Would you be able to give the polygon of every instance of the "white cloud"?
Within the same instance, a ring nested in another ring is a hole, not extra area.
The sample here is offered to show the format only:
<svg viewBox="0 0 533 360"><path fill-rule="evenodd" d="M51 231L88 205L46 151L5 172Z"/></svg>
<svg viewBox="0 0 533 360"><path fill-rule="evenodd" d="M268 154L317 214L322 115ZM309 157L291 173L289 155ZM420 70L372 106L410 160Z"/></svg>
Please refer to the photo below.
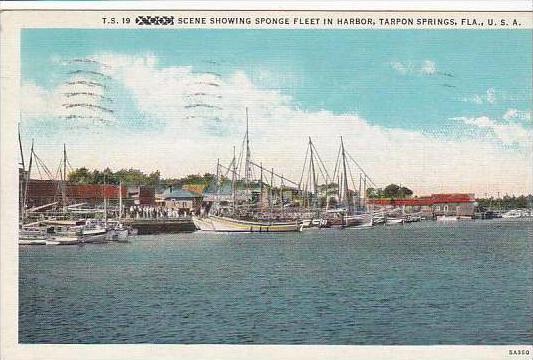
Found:
<svg viewBox="0 0 533 360"><path fill-rule="evenodd" d="M110 66L103 70L121 83L136 103L136 111L165 124L162 131L147 135L146 131L122 129L93 135L82 131L61 132L56 139L44 133L37 135L50 151L46 155L51 162L55 162L62 142L67 141L73 166L100 167L109 166L113 168L138 167L148 171L160 169L164 176L177 176L214 170L217 158L227 164L231 157L233 144L239 150L245 125L245 107L249 109L251 142L254 159L268 167L274 167L289 178L298 179L304 159L308 136L312 137L322 157L330 166L335 162L340 134L344 137L347 149L379 184L401 183L411 187L419 194L450 191L481 192L518 192L533 191L525 179L531 178L528 155L503 149L484 139L458 140L439 138L413 131L373 125L356 114L337 115L329 111L308 112L295 106L291 98L274 91L259 89L242 71L220 78L208 74L196 73L191 66L162 67L155 56L134 57L109 54L96 57ZM494 129L508 142L523 135L519 130L511 131L496 127L490 119L462 121L467 125ZM35 104L44 104L49 93L35 86L27 86L22 90L32 92ZM200 107L194 111L189 105L200 102L218 107L214 110ZM48 115L46 107L31 107L36 116ZM198 93L211 93L210 100L201 100L206 95L189 96ZM216 82L219 86L205 85Z"/></svg>
<svg viewBox="0 0 533 360"><path fill-rule="evenodd" d="M476 94L462 98L461 101L469 103L472 103L480 105L483 104L494 104L496 103L498 99L496 90L493 88L488 88L484 94Z"/></svg>
<svg viewBox="0 0 533 360"><path fill-rule="evenodd" d="M527 129L519 124L513 123L500 123L491 119L485 115L480 117L457 117L451 119L460 121L467 125L490 131L501 142L506 145L515 145L525 147L531 146L531 134Z"/></svg>
<svg viewBox="0 0 533 360"><path fill-rule="evenodd" d="M496 92L494 88L489 88L486 92L486 100L489 104L493 104L496 103Z"/></svg>
<svg viewBox="0 0 533 360"><path fill-rule="evenodd" d="M503 115L503 119L509 121L513 120L517 120L526 122L530 122L531 120L531 111L522 111L517 109L511 108L506 111L507 112Z"/></svg>
<svg viewBox="0 0 533 360"><path fill-rule="evenodd" d="M421 69L420 67L420 72L425 75L432 75L436 73L437 72L436 63L430 60L425 60L423 63Z"/></svg>
<svg viewBox="0 0 533 360"><path fill-rule="evenodd" d="M392 68L398 72L399 73L403 75L404 75L411 71L410 70L408 66L400 62L391 62L390 64Z"/></svg>

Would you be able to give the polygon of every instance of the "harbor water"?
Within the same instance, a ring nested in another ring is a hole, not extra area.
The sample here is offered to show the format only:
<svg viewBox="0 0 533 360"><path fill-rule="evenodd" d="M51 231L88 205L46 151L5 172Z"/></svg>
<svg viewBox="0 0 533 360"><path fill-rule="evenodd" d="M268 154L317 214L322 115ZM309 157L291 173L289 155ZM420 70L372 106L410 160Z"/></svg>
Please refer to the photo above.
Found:
<svg viewBox="0 0 533 360"><path fill-rule="evenodd" d="M527 344L532 342L532 299L528 291L532 288L531 253L533 220L498 220L447 223L425 222L358 230L310 230L299 233L269 234L229 234L193 233L135 236L130 243L75 246L21 246L19 252L19 343L170 343L203 344L346 344L363 345L386 344Z"/></svg>

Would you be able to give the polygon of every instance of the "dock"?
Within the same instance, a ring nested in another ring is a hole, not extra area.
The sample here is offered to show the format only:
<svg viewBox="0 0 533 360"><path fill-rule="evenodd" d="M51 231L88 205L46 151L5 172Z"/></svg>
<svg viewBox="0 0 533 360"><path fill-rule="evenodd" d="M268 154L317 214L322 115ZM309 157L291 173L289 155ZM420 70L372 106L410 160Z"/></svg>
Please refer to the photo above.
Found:
<svg viewBox="0 0 533 360"><path fill-rule="evenodd" d="M189 218L183 219L167 219L169 218L161 219L150 219L143 218L139 219L124 219L123 222L127 225L129 225L138 230L139 235L173 233L192 232L196 230L193 220Z"/></svg>

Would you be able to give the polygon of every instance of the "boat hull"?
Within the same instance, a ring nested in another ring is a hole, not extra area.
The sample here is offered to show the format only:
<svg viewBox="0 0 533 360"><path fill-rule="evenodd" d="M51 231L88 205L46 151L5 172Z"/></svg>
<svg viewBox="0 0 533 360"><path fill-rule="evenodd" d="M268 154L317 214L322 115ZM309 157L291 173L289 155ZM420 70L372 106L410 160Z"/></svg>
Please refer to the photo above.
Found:
<svg viewBox="0 0 533 360"><path fill-rule="evenodd" d="M278 223L276 222L255 222L239 220L224 217L214 216L208 216L203 218L193 217L193 221L197 229L202 231L217 232L294 232L301 231L301 225L297 222Z"/></svg>
<svg viewBox="0 0 533 360"><path fill-rule="evenodd" d="M19 245L46 245L47 241L46 239L19 239Z"/></svg>

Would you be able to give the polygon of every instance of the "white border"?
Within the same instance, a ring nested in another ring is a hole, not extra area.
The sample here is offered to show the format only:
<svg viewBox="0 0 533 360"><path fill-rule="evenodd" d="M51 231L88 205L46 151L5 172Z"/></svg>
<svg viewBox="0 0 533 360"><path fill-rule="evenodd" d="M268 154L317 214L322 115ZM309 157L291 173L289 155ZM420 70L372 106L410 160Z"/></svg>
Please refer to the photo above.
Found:
<svg viewBox="0 0 533 360"><path fill-rule="evenodd" d="M233 345L151 345L147 344L117 345L21 345L16 343L18 294L16 280L14 288L7 288L6 284L13 285L13 279L18 279L18 259L11 256L17 253L18 247L15 241L17 228L15 219L17 195L13 188L17 186L17 167L13 160L15 139L11 136L16 132L16 116L19 106L19 28L9 26L8 18L16 13L9 11L2 14L1 71L2 86L1 99L1 166L0 170L1 242L1 321L1 359L165 359L203 359L207 358L228 359L362 359L462 359L478 360L493 359L526 359L526 356L512 356L507 353L513 349L528 349L533 354L533 347L527 346L371 346ZM314 3L291 2L261 3L194 1L176 3L168 1L142 3L130 2L15 2L2 4L3 9L68 8L79 10L81 5L85 9L167 9L179 5L174 9L202 9L206 10L227 9L245 9L282 10L286 9L341 10L386 10L402 8L406 10L507 10L522 10L531 11L531 3L522 1L511 2L495 1L486 2L474 1L467 2L447 1L429 3L424 1L396 2L344 2ZM40 17L54 16L53 12L45 11Z"/></svg>
<svg viewBox="0 0 533 360"><path fill-rule="evenodd" d="M154 0L156 1L3 1L1 5L2 9L47 9L98 10L102 9L109 10L143 9L158 10L291 10L391 10L461 11L533 11L533 2L528 0L361 0L332 0L328 1L314 0L300 1L296 0L284 1L277 0L247 1L243 0L219 1L213 0L197 1Z"/></svg>

